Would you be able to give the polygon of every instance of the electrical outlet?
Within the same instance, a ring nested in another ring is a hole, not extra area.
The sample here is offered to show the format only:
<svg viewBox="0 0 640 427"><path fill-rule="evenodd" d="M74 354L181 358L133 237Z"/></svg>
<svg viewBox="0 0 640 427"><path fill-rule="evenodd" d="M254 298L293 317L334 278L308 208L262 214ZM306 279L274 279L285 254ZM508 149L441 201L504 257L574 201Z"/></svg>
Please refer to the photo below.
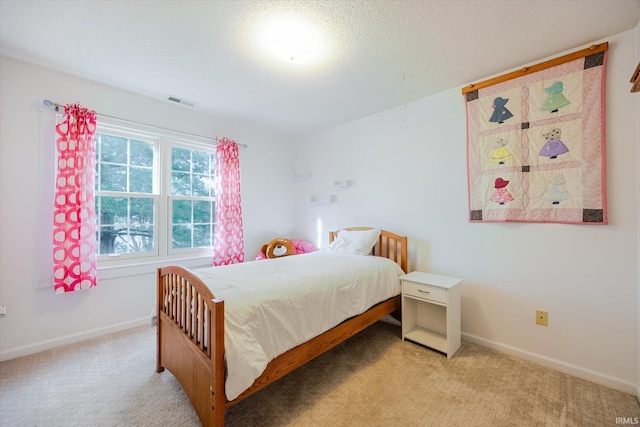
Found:
<svg viewBox="0 0 640 427"><path fill-rule="evenodd" d="M39 289L48 288L53 286L53 276L51 276L47 278L39 277L34 279L33 282L33 288L35 289Z"/></svg>
<svg viewBox="0 0 640 427"><path fill-rule="evenodd" d="M7 310L5 305L0 305L0 318L5 317L7 313Z"/></svg>
<svg viewBox="0 0 640 427"><path fill-rule="evenodd" d="M536 324L539 325L544 326L548 326L548 312L546 311L540 310L536 310Z"/></svg>

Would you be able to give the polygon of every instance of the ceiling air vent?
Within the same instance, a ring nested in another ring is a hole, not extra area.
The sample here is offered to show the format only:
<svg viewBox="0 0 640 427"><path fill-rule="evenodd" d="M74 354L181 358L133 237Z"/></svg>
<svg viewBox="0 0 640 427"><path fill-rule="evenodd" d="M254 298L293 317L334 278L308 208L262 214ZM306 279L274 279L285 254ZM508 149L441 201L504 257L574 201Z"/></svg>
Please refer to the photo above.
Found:
<svg viewBox="0 0 640 427"><path fill-rule="evenodd" d="M196 102L183 99L172 96L168 96L167 99L169 101L180 104L188 106L193 107L196 105Z"/></svg>

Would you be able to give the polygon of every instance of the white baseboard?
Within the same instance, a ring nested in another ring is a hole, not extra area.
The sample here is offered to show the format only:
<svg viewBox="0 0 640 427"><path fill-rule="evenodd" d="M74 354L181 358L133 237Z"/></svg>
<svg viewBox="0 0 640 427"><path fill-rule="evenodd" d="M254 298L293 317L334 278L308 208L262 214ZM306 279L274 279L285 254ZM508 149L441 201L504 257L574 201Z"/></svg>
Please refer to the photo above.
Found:
<svg viewBox="0 0 640 427"><path fill-rule="evenodd" d="M0 361L8 360L36 353L65 345L71 344L93 338L141 326L150 324L150 317L143 318L91 330L37 343L0 352Z"/></svg>
<svg viewBox="0 0 640 427"><path fill-rule="evenodd" d="M558 360L490 340L467 333L462 333L463 340L507 354L545 366L570 375L612 388L628 394L635 395L640 400L640 385L626 381L622 379Z"/></svg>

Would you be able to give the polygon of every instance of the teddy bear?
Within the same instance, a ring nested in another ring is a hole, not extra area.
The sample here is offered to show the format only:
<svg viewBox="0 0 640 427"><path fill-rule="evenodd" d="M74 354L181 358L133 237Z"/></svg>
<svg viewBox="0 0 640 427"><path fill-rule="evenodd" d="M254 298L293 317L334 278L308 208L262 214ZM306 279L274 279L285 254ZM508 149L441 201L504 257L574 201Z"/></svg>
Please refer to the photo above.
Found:
<svg viewBox="0 0 640 427"><path fill-rule="evenodd" d="M262 253L268 258L277 258L295 254L295 249L293 243L289 239L283 238L275 238L268 243L262 246Z"/></svg>
<svg viewBox="0 0 640 427"><path fill-rule="evenodd" d="M316 251L318 250L312 243L299 239L290 239L278 238L262 246L261 252L257 255L256 260L263 260L269 258L276 258L291 255L305 254ZM286 241L282 244L287 250L284 255L276 256L276 254L283 252L282 248L276 249L277 245L282 241ZM288 241L293 247L293 252L288 251ZM267 256L268 252L272 254L271 256ZM270 244L271 246L271 250L269 250Z"/></svg>

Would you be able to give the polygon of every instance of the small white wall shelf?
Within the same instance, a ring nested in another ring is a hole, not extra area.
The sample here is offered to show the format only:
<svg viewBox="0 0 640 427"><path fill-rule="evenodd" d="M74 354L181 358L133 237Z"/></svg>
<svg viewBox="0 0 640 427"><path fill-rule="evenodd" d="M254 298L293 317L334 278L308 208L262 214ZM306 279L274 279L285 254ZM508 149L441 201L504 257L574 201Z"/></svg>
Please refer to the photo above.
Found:
<svg viewBox="0 0 640 427"><path fill-rule="evenodd" d="M293 179L294 182L300 182L308 180L312 177L311 173L306 173L302 174L298 173L299 174L294 174L292 179Z"/></svg>
<svg viewBox="0 0 640 427"><path fill-rule="evenodd" d="M351 186L353 182L354 181L348 180L342 180L338 181L334 181L332 185L336 188L347 188Z"/></svg>
<svg viewBox="0 0 640 427"><path fill-rule="evenodd" d="M335 200L335 195L328 195L328 197L323 199L319 199L315 196L311 196L309 199L310 204L326 204L333 203Z"/></svg>

